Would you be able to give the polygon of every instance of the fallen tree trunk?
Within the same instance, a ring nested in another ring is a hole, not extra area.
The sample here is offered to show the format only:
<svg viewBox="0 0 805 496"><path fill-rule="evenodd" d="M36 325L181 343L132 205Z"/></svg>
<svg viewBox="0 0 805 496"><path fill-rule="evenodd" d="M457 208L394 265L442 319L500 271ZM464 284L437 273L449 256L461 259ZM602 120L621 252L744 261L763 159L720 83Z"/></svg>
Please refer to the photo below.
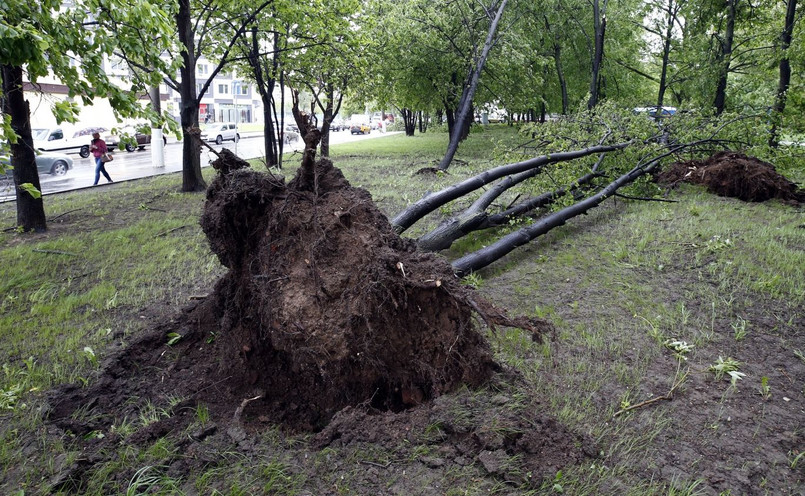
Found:
<svg viewBox="0 0 805 496"><path fill-rule="evenodd" d="M599 192L575 204L544 217L535 223L505 236L492 244L458 259L451 264L457 276L463 277L496 261L518 247L523 245L548 232L552 229L563 225L570 219L582 214L595 207L614 194L620 188L631 183L643 175L650 172L659 165L661 159L687 146L679 145L672 150L657 157L644 164L639 165L612 182Z"/></svg>
<svg viewBox="0 0 805 496"><path fill-rule="evenodd" d="M527 171L531 169L543 167L548 164L576 159L593 154L623 149L630 145L632 141L610 145L598 145L578 150L557 153L540 156L535 158L498 167L489 170L420 199L400 213L391 220L392 227L397 234L401 234L421 218L445 204L502 177Z"/></svg>
<svg viewBox="0 0 805 496"><path fill-rule="evenodd" d="M486 211L490 204L504 192L515 185L539 173L541 169L533 169L514 176L510 176L485 193L463 212L417 240L417 244L420 249L427 251L436 251L449 248L456 240L474 231L499 226L541 207L549 204L567 193L568 189L563 188L534 197L529 198L491 217ZM570 190L574 189L579 185L588 183L596 177L601 177L600 173L592 172L576 180Z"/></svg>
<svg viewBox="0 0 805 496"><path fill-rule="evenodd" d="M499 226L507 223L512 219L522 216L534 210L548 205L552 203L557 199L566 194L577 190L579 186L587 185L595 178L604 176L604 174L599 172L591 172L574 181L570 189L563 188L534 197L529 198L499 213L487 217L475 230L485 229Z"/></svg>

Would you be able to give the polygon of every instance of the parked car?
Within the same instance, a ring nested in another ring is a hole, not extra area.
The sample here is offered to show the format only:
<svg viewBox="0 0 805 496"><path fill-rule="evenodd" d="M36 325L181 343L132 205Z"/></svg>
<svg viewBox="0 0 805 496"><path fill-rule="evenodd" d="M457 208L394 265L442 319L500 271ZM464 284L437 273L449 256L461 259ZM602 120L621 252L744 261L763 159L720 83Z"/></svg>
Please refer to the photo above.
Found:
<svg viewBox="0 0 805 496"><path fill-rule="evenodd" d="M342 131L348 129L349 127L344 120L345 119L339 118L335 118L331 124L330 126L330 130L335 131Z"/></svg>
<svg viewBox="0 0 805 496"><path fill-rule="evenodd" d="M90 156L90 143L93 133L98 132L106 143L108 148L112 151L117 145L120 140L107 129L103 127L86 127L73 130L59 126L50 128L40 128L32 129L35 150L51 152L56 151L66 153L77 153L83 158Z"/></svg>
<svg viewBox="0 0 805 496"><path fill-rule="evenodd" d="M371 128L368 124L364 123L353 123L350 127L350 133L354 135L355 134L368 134L371 132Z"/></svg>
<svg viewBox="0 0 805 496"><path fill-rule="evenodd" d="M236 143L239 141L240 137L235 123L227 122L229 123L212 123L204 125L201 130L201 139L207 141L213 141L217 144L221 144L224 140L231 140Z"/></svg>
<svg viewBox="0 0 805 496"><path fill-rule="evenodd" d="M140 125L138 126L127 126L121 129L121 134L120 147L131 153L137 149L142 150L150 143L152 138L150 128L148 125ZM162 134L163 144L167 144L167 138Z"/></svg>
<svg viewBox="0 0 805 496"><path fill-rule="evenodd" d="M289 126L286 126L283 132L283 139L285 144L289 144L292 142L297 141L300 137L300 133Z"/></svg>
<svg viewBox="0 0 805 496"><path fill-rule="evenodd" d="M50 174L56 176L61 176L66 174L69 170L73 168L73 159L67 155L62 153L38 153L35 160L39 174ZM11 159L7 156L0 156L0 162L6 170L6 176L11 177L14 171L9 168Z"/></svg>
<svg viewBox="0 0 805 496"><path fill-rule="evenodd" d="M676 114L677 110L675 107L671 107L665 106L661 107L653 106L647 107L638 107L633 109L634 114L646 114L652 118L656 118L659 113L659 118L665 118L670 117Z"/></svg>

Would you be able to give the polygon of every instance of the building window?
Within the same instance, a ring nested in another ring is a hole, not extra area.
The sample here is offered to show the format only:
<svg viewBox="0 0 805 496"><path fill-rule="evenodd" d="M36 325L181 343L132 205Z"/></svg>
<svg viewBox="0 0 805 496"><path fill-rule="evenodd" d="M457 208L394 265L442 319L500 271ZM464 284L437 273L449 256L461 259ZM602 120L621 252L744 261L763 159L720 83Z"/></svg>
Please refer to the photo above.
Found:
<svg viewBox="0 0 805 496"><path fill-rule="evenodd" d="M201 94L202 89L204 85L204 83L198 83L197 81L196 86L196 94L197 96ZM211 91L208 91L208 96L210 95Z"/></svg>
<svg viewBox="0 0 805 496"><path fill-rule="evenodd" d="M197 67L197 73L201 75L204 75L209 74L209 66L206 64L198 64Z"/></svg>
<svg viewBox="0 0 805 496"><path fill-rule="evenodd" d="M229 88L227 84L218 84L217 94L222 95L230 94L229 93Z"/></svg>
<svg viewBox="0 0 805 496"><path fill-rule="evenodd" d="M248 84L244 82L240 81L234 81L232 84L233 90L233 94L243 96L249 94L248 89Z"/></svg>

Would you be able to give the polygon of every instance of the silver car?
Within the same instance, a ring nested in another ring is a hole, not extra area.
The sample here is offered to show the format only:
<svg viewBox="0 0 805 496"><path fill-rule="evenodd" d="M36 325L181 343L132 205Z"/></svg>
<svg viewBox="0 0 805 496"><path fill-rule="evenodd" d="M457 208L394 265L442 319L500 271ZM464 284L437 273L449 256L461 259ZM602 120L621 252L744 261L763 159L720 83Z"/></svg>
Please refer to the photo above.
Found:
<svg viewBox="0 0 805 496"><path fill-rule="evenodd" d="M224 140L231 140L236 143L239 141L240 137L235 123L210 123L203 126L201 130L201 139L207 141L214 141L215 143L220 145Z"/></svg>
<svg viewBox="0 0 805 496"><path fill-rule="evenodd" d="M61 176L66 174L69 170L73 168L73 159L67 155L62 153L40 153L36 155L36 163L39 174L50 174L56 176ZM11 176L12 172L10 168L10 160L8 156L1 156L0 161L6 170L6 175Z"/></svg>

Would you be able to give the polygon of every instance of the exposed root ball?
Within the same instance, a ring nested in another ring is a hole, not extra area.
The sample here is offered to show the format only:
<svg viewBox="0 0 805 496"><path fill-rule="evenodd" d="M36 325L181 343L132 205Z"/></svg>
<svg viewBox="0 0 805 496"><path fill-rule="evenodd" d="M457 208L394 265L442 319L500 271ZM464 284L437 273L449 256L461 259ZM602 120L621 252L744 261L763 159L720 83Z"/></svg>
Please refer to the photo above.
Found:
<svg viewBox="0 0 805 496"><path fill-rule="evenodd" d="M716 195L738 198L745 201L760 202L775 198L788 201L805 202L805 192L798 190L796 185L778 173L772 164L735 152L723 151L715 154L706 160L694 160L673 164L658 176L658 181L664 184L674 185L680 182L686 182L703 185Z"/></svg>
<svg viewBox="0 0 805 496"><path fill-rule="evenodd" d="M309 428L324 425L335 412L346 406L367 403L382 409L402 409L449 391L461 384L478 385L487 379L495 368L485 339L473 329L473 310L465 287L459 284L445 260L416 251L414 244L398 237L364 190L353 188L327 159L317 162L314 178L296 178L286 186L276 177L242 168L218 177L210 187L201 223L213 250L230 270L200 311L211 311L219 321L219 334L227 345L233 382L265 392L265 399L251 403L247 410L267 408L287 422Z"/></svg>

